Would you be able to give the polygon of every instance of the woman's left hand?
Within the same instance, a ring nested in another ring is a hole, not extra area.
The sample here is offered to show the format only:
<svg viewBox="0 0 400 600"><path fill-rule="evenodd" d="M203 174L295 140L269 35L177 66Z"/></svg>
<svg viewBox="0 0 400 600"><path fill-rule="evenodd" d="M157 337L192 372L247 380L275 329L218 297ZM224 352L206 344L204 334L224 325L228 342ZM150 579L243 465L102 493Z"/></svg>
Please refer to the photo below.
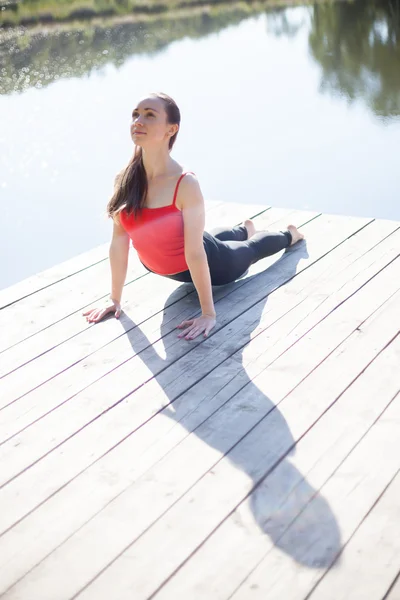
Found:
<svg viewBox="0 0 400 600"><path fill-rule="evenodd" d="M181 338L184 337L188 340L195 338L203 332L204 332L204 337L207 337L209 333L216 323L216 318L206 315L202 316L192 319L184 321L176 327L181 328L187 328L177 336Z"/></svg>

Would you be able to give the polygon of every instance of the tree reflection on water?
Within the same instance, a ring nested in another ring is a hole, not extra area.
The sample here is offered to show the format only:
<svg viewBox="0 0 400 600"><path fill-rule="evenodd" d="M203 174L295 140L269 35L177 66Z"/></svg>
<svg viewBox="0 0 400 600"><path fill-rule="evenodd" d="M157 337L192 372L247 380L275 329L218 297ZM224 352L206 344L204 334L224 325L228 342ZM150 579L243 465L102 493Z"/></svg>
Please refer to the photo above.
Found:
<svg viewBox="0 0 400 600"><path fill-rule="evenodd" d="M267 9L268 33L278 36L294 37L307 27L310 55L322 67L321 92L347 97L350 102L361 99L378 117L400 116L400 0L354 0L353 2L317 3L301 8ZM83 76L107 64L122 65L130 56L143 53L152 54L160 52L172 42L186 37L199 38L239 23L250 14L262 14L261 6L240 4L235 8L224 6L175 18L169 17L167 13L146 22L108 22L92 24L88 23L33 33L20 28L0 31L0 94L19 93L31 87L40 88L60 78Z"/></svg>
<svg viewBox="0 0 400 600"><path fill-rule="evenodd" d="M32 87L41 88L61 78L81 77L110 64L120 68L130 56L144 54L151 55L162 52L171 43L187 37L194 39L201 38L230 26L238 24L249 14L261 14L260 9L238 5L232 8L227 7L188 14L173 18L167 14L146 21L129 20L115 20L90 22L50 27L46 29L29 31L23 28L0 30L0 94L9 94L22 92Z"/></svg>
<svg viewBox="0 0 400 600"><path fill-rule="evenodd" d="M339 3L335 5L323 5L315 6L309 38L309 45L313 57L321 65L323 72L321 88L325 92L342 94L350 101L361 98L374 113L382 117L400 116L400 0L358 0L353 3Z"/></svg>

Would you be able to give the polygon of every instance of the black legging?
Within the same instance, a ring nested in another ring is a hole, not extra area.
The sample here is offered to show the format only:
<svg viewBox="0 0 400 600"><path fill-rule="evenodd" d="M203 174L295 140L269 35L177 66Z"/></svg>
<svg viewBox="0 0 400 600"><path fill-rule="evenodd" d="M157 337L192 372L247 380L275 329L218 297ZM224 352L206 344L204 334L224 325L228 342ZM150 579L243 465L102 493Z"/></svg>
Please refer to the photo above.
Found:
<svg viewBox="0 0 400 600"><path fill-rule="evenodd" d="M212 285L224 285L234 281L242 276L252 264L263 258L274 254L290 246L292 239L291 231L277 232L264 231L256 233L249 241L247 237L247 229L243 226L236 226L231 229L221 228L213 229L211 233L203 232L203 242L208 261ZM162 275L174 280L187 283L192 282L191 271L187 270L173 275Z"/></svg>

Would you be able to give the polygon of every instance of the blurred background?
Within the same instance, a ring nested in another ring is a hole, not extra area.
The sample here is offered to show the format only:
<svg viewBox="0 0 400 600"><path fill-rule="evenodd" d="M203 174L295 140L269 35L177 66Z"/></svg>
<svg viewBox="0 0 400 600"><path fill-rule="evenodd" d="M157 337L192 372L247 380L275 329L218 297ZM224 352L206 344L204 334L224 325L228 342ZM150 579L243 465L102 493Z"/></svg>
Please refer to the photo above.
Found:
<svg viewBox="0 0 400 600"><path fill-rule="evenodd" d="M182 112L181 129L173 156L198 175L206 199L277 206L400 220L399 184L400 180L400 0L372 0L301 2L245 2L201 0L136 0L0 1L0 289L109 240L111 226L104 213L115 175L128 161L134 149L128 133L132 108L147 91L163 91L174 97Z"/></svg>

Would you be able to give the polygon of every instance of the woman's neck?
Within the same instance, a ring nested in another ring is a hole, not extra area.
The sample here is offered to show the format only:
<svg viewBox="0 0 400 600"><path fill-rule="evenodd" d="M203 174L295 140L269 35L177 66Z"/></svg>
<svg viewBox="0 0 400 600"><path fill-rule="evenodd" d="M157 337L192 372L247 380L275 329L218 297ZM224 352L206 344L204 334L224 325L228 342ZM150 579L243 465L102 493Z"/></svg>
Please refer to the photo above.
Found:
<svg viewBox="0 0 400 600"><path fill-rule="evenodd" d="M153 150L142 150L143 163L146 173L147 177L149 181L157 177L164 175L170 171L175 162L170 156L169 151L163 148L159 149Z"/></svg>

